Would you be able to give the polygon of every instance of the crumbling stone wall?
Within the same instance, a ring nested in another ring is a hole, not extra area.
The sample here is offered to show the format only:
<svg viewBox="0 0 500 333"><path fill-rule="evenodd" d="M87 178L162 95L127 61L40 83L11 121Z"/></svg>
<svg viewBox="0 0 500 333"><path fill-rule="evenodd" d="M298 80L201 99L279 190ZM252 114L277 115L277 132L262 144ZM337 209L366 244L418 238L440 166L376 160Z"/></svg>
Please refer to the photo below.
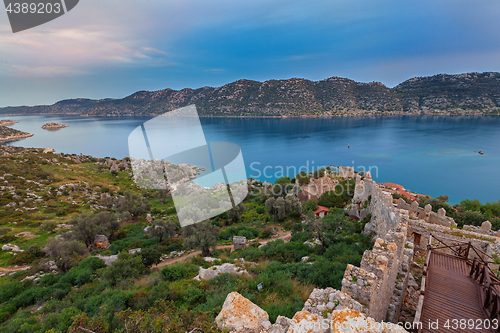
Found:
<svg viewBox="0 0 500 333"><path fill-rule="evenodd" d="M490 256L493 254L500 255L500 245L499 238L486 234L480 233L473 231L460 229L429 223L423 220L410 220L410 232L414 239L416 248L421 249L426 249L431 234L444 241L447 243L460 242L468 243L480 249ZM478 257L473 251L469 254L469 258ZM451 250L442 249L441 251L451 254ZM416 241L417 237L419 241Z"/></svg>
<svg viewBox="0 0 500 333"><path fill-rule="evenodd" d="M365 234L373 234L380 238L384 239L391 228L395 228L400 222L400 210L395 207L394 208L392 194L381 189L376 182L372 180L370 175L368 174L363 178L358 174L356 178L356 182L355 191L351 205L348 209L348 213L361 219L371 213L371 221L365 225Z"/></svg>
<svg viewBox="0 0 500 333"><path fill-rule="evenodd" d="M413 246L407 240L407 231L408 221L407 214L402 213L402 221L397 227L390 230L385 240L378 238L372 250L365 251L359 268L351 265L346 269L342 283L342 291L351 296L366 307L368 315L378 321L386 321L397 322L407 287L409 275L409 265L413 255Z"/></svg>
<svg viewBox="0 0 500 333"><path fill-rule="evenodd" d="M371 213L371 221L365 225L365 233L375 234L377 238L374 247L371 251L365 251L359 268L350 264L346 270L342 284L342 291L350 295L367 308L367 314L377 320L397 322L405 296L409 279L409 266L413 257L413 244L407 238L410 211L396 207L393 203L392 194L381 189L367 174L363 179L358 175L356 179L356 186L352 204L349 210L350 214L361 218Z"/></svg>
<svg viewBox="0 0 500 333"><path fill-rule="evenodd" d="M346 166L347 167L339 167L339 177L344 178L354 178L355 176L354 169L355 168Z"/></svg>
<svg viewBox="0 0 500 333"><path fill-rule="evenodd" d="M419 206L418 202L414 201L410 204L406 203L403 199L399 198L397 206L398 208L408 210L410 218L421 219L434 224L439 224L439 225L456 227L457 225L452 217L446 217L446 211L444 208L440 208L437 213L432 211L432 207L429 203L423 208Z"/></svg>

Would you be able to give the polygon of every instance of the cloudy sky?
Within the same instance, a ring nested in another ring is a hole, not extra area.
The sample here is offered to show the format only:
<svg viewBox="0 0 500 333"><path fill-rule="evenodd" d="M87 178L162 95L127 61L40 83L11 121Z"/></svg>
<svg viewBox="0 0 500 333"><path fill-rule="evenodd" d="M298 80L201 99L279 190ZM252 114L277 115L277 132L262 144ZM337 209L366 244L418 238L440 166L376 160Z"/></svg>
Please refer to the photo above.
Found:
<svg viewBox="0 0 500 333"><path fill-rule="evenodd" d="M305 1L277 0L82 0L73 10L56 20L32 29L13 34L5 11L0 10L0 106L50 104L62 99L82 97L97 99L110 97L121 98L139 90L180 89L186 87L219 86L242 78L260 81L296 77L318 80L333 76L345 77L364 82L379 81L391 87L411 77L448 73L500 71L500 0L311 0Z"/></svg>

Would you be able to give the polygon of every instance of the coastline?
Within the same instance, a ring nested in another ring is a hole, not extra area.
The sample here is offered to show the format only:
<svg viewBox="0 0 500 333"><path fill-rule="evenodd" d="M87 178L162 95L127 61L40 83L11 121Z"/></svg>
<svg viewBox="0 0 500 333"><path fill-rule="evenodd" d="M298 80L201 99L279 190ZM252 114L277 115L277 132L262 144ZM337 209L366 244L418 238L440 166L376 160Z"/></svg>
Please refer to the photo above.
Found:
<svg viewBox="0 0 500 333"><path fill-rule="evenodd" d="M200 118L248 118L255 119L259 118L270 119L294 119L325 118L350 117L382 117L405 116L482 116L500 116L500 113L483 113L485 112L471 113L431 112L425 113L409 113L403 112L373 113L354 114L344 114L322 115L318 114L310 115L276 116L270 116L260 115L256 116L244 115L239 116L229 115L199 115ZM97 117L107 118L120 117L155 117L162 114L148 115L126 114L110 114L96 115L73 113L32 113L28 114L24 113L6 113L4 114L0 114L0 116L40 116L44 115L51 116L66 116Z"/></svg>

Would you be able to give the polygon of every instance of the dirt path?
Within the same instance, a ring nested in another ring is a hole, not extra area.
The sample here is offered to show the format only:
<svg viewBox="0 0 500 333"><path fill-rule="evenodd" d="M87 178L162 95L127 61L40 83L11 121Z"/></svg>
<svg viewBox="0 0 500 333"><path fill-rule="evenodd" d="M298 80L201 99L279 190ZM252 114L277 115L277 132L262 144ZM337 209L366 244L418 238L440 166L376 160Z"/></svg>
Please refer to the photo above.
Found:
<svg viewBox="0 0 500 333"><path fill-rule="evenodd" d="M157 265L156 265L151 268L160 268L164 266L173 264L187 259L201 254L201 251L193 251L195 252L188 253L176 258L172 258L165 260ZM269 242L274 241L278 239L282 239L285 243L291 240L291 232L283 232L279 226L278 233L278 237L270 239L264 240L258 242L263 245ZM222 249L232 249L234 245L224 245L222 246L217 246L216 248L217 250Z"/></svg>

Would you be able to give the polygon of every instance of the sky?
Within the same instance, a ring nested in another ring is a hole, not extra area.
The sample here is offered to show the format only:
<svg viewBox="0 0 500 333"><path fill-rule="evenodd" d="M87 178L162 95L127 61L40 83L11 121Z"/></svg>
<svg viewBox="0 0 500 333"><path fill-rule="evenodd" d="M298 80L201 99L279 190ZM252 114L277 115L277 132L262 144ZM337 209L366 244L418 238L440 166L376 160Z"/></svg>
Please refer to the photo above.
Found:
<svg viewBox="0 0 500 333"><path fill-rule="evenodd" d="M298 77L313 80L321 80L333 76L344 77L363 82L378 81L392 87L412 77L470 72L500 71L500 2L496 0L428 0L412 1L390 0L314 0L303 1L282 0L80 0L79 4L64 16L40 26L14 34L11 30L6 12L0 9L0 106L52 104L60 100L72 98L122 98L140 90L180 89L223 85L243 78L260 81Z"/></svg>

